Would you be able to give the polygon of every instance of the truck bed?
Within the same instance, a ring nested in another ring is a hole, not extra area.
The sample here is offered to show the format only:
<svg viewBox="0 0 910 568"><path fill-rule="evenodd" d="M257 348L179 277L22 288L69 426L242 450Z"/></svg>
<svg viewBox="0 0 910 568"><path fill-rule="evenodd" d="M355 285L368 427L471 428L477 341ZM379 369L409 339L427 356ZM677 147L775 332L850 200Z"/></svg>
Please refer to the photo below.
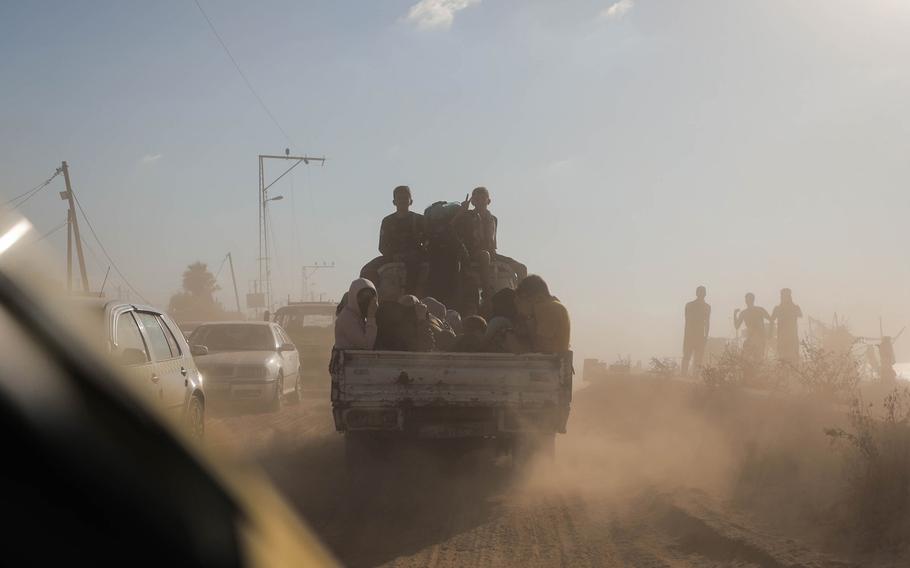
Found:
<svg viewBox="0 0 910 568"><path fill-rule="evenodd" d="M564 432L572 393L572 354L532 354L520 355L493 353L434 353L367 351L336 351L332 364L332 400L336 429L344 432L362 430L408 433L421 437L490 437L527 431Z"/></svg>

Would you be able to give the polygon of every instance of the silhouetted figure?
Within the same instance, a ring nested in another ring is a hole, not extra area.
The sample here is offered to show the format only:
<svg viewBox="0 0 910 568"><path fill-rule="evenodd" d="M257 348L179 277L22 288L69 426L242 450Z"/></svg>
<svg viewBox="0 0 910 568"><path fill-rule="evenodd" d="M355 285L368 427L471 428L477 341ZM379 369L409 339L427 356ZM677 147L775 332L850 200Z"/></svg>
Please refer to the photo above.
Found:
<svg viewBox="0 0 910 568"><path fill-rule="evenodd" d="M520 282L515 293L515 304L518 310L519 314L523 316L528 326L528 337L531 350L536 353L564 353L570 349L570 334L571 328L569 315L566 309L556 297L552 296L545 281L539 275L529 275Z"/></svg>
<svg viewBox="0 0 910 568"><path fill-rule="evenodd" d="M406 293L415 294L421 265L426 258L425 249L425 223L423 215L409 210L413 202L410 188L406 186L398 186L393 191L393 202L397 211L385 217L381 223L379 242L379 249L381 256L375 258L362 268L361 277L379 283L379 269L387 263L396 262L404 262L406 272Z"/></svg>
<svg viewBox="0 0 910 568"><path fill-rule="evenodd" d="M785 288L780 291L781 303L772 310L771 321L777 323L777 356L779 360L794 363L799 362L799 348L798 321L803 315L800 307L793 302L790 288Z"/></svg>
<svg viewBox="0 0 910 568"><path fill-rule="evenodd" d="M429 273L425 292L447 306L455 308L464 315L471 315L477 308L472 311L469 304L462 302L461 293L461 271L468 259L468 254L457 233L454 222L460 211L459 203L442 201L433 203L424 212L426 232Z"/></svg>
<svg viewBox="0 0 910 568"><path fill-rule="evenodd" d="M416 320L414 316L413 309L409 309L397 302L385 301L379 304L376 314L377 334L374 349L392 351L411 351L416 342Z"/></svg>
<svg viewBox="0 0 910 568"><path fill-rule="evenodd" d="M458 228L458 233L468 252L473 262L477 264L480 274L481 286L487 299L492 295L493 284L491 262L501 262L509 266L516 276L517 282L527 277L527 267L514 259L497 253L497 239L498 219L489 210L491 199L488 189L482 186L475 188L462 204L461 211L454 221Z"/></svg>
<svg viewBox="0 0 910 568"><path fill-rule="evenodd" d="M703 363L703 358L709 332L711 307L705 302L706 290L705 286L699 286L696 290L696 299L687 303L685 307L685 324L682 365L682 374L688 377L689 364L694 358L694 370L696 374L701 370Z"/></svg>
<svg viewBox="0 0 910 568"><path fill-rule="evenodd" d="M746 357L754 361L763 361L766 350L766 339L765 320L770 321L771 317L765 309L754 305L755 297L751 292L745 295L746 309L742 310L736 309L734 313L734 323L737 331L744 322L746 326L746 336L742 351Z"/></svg>

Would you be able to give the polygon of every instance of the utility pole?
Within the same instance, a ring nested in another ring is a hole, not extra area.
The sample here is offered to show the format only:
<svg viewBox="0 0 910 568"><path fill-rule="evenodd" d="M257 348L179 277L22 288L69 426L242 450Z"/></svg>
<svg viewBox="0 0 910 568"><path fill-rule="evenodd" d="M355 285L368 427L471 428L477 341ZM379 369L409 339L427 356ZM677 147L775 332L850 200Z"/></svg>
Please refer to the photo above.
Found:
<svg viewBox="0 0 910 568"><path fill-rule="evenodd" d="M307 302L308 291L309 293L309 279L311 275L320 269L328 269L336 267L334 261L330 264L323 262L320 264L306 265L302 267L302 300Z"/></svg>
<svg viewBox="0 0 910 568"><path fill-rule="evenodd" d="M258 293L264 294L264 307L269 310L273 309L271 278L271 265L267 206L270 201L277 201L284 196L268 197L268 190L276 183L301 163L308 165L312 162L317 162L324 166L325 157L295 156L290 155L290 149L285 149L285 155L259 155L259 270L259 280ZM270 183L266 183L265 160L284 160L293 162L289 167Z"/></svg>
<svg viewBox="0 0 910 568"><path fill-rule="evenodd" d="M89 293L89 286L82 245L75 205L73 192L69 175L68 166L67 162L63 160L61 168L64 176L66 188L66 192L61 192L61 199L67 200L69 205L68 220L67 263L67 287L68 291L72 291L72 251L73 237L75 237L75 243L80 270L83 292Z"/></svg>
<svg viewBox="0 0 910 568"><path fill-rule="evenodd" d="M232 255L230 252L227 254L231 275L234 292L237 311L240 315L242 313L239 301L239 296L237 287L235 274L234 267L232 259Z"/></svg>

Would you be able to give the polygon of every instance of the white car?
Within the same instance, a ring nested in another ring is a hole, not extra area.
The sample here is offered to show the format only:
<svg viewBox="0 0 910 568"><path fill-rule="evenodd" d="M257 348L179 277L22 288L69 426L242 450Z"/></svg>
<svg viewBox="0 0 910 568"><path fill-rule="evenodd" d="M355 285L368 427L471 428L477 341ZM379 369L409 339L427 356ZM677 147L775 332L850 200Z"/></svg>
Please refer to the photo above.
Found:
<svg viewBox="0 0 910 568"><path fill-rule="evenodd" d="M109 352L114 362L122 365L123 374L139 394L143 395L151 402L163 408L168 415L183 422L192 436L202 438L204 434L206 397L193 356L199 352L190 347L177 326L166 313L153 307L112 300L80 298L75 300L95 322L95 333L92 339L102 342L102 348Z"/></svg>
<svg viewBox="0 0 910 568"><path fill-rule="evenodd" d="M258 321L239 321L235 322L213 322L200 325L191 334L189 341L195 352L207 350L207 354L195 356L196 365L201 371L210 403L225 402L241 402L262 405L273 411L279 410L283 399L289 395L296 401L300 399L299 369L300 363L298 351L286 333L277 323Z"/></svg>

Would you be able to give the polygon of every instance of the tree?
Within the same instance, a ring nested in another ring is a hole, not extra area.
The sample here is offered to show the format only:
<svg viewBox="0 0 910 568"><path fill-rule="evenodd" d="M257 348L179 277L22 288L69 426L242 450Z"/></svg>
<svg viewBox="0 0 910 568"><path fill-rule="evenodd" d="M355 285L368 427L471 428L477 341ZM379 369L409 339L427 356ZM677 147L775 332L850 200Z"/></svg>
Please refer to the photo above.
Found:
<svg viewBox="0 0 910 568"><path fill-rule="evenodd" d="M222 319L224 315L224 309L214 296L215 292L220 289L214 276L208 269L205 263L197 261L187 267L182 276L182 290L171 297L168 312L178 321L205 321Z"/></svg>

